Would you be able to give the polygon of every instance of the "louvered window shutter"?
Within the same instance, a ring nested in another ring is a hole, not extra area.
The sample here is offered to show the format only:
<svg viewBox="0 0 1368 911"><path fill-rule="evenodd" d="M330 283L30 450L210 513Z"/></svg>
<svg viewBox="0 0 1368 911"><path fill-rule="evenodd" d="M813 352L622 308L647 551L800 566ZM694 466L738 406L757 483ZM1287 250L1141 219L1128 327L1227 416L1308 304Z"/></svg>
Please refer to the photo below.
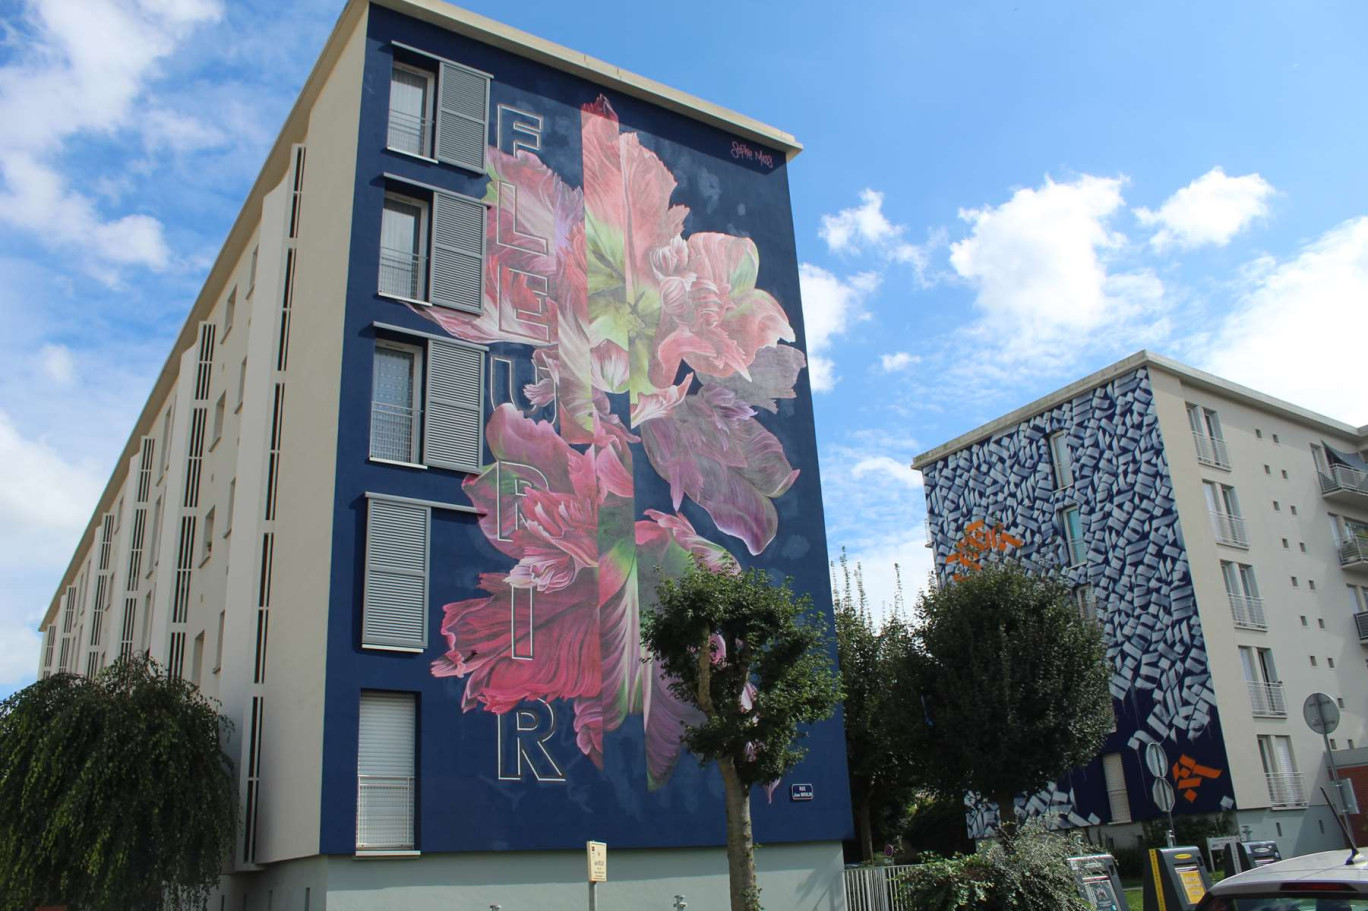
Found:
<svg viewBox="0 0 1368 911"><path fill-rule="evenodd" d="M364 585L362 645L368 647L422 649L426 647L426 618L430 515L428 507L377 499L370 499L366 546L366 569Z"/></svg>
<svg viewBox="0 0 1368 911"><path fill-rule="evenodd" d="M358 734L358 773L357 850L399 850L412 848L414 843L414 759L416 743L415 700L411 694L371 692L363 692L360 699Z"/></svg>
<svg viewBox="0 0 1368 911"><path fill-rule="evenodd" d="M489 103L489 76L449 62L443 62L441 67L437 112L436 157L439 161L483 172L485 168L485 148L487 133L487 115Z"/></svg>
<svg viewBox="0 0 1368 911"><path fill-rule="evenodd" d="M429 302L435 305L477 313L482 311L486 207L475 200L444 193L434 193L432 246Z"/></svg>
<svg viewBox="0 0 1368 911"><path fill-rule="evenodd" d="M482 445L483 353L479 348L439 341L431 341L428 350L424 438L424 464L464 471L479 472L481 465Z"/></svg>

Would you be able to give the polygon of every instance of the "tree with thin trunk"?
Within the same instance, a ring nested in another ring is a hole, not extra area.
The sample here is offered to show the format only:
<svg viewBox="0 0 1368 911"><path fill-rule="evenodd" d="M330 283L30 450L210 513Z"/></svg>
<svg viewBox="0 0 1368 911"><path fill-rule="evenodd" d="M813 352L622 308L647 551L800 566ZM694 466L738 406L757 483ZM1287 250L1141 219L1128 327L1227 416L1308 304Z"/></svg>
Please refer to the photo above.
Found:
<svg viewBox="0 0 1368 911"><path fill-rule="evenodd" d="M752 569L742 573L712 572L695 565L679 580L666 580L659 585L657 610L643 617L642 642L670 678L673 695L702 712L703 722L685 728L684 743L702 764L716 761L724 784L731 911L760 911L759 890L756 880L750 802L752 787L778 781L804 757L806 750L798 745L804 734L800 726L829 718L840 697L839 681L833 669L824 617L815 611L808 596L795 597L787 581L776 586L762 570Z"/></svg>
<svg viewBox="0 0 1368 911"><path fill-rule="evenodd" d="M848 766L856 829L862 861L874 859L874 832L892 838L889 816L896 825L924 782L920 767L925 748L924 724L914 678L909 677L912 636L902 613L900 575L892 612L880 622L875 620L865 598L859 563L854 568L857 595L852 596L850 582L852 574L844 552L839 564L844 583L835 606L835 623L842 688Z"/></svg>
<svg viewBox="0 0 1368 911"><path fill-rule="evenodd" d="M29 911L36 906L51 905L130 911L202 908L230 856L235 839L236 799L232 764L220 745L229 724L190 682L164 675L152 660L142 657L118 661L93 679L62 673L37 682L0 703L0 911Z"/></svg>
<svg viewBox="0 0 1368 911"><path fill-rule="evenodd" d="M1015 796L1037 790L1095 758L1114 722L1102 633L1096 621L1081 618L1068 583L1053 575L1033 572L1019 563L1005 559L989 563L959 580L932 585L920 598L915 632L920 648L916 658L929 711L927 778L946 796L980 795L997 803L1002 833L1010 838L1016 823Z"/></svg>

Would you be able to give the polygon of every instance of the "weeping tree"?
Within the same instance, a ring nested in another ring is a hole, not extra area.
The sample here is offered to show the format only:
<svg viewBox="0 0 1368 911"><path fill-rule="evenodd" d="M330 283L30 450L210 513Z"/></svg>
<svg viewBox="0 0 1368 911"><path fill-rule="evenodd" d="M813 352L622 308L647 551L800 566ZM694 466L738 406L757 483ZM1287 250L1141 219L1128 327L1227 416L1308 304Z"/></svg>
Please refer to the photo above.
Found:
<svg viewBox="0 0 1368 911"><path fill-rule="evenodd" d="M952 582L932 586L920 597L915 633L920 648L914 658L929 711L927 776L944 795L959 797L970 791L997 802L1003 832L1010 837L1015 825L1015 795L1042 787L1095 757L1114 722L1102 633L1094 621L1081 619L1068 584L1053 575L1034 573L1017 562L1001 559Z"/></svg>
<svg viewBox="0 0 1368 911"><path fill-rule="evenodd" d="M843 583L835 607L835 625L844 704L847 762L856 828L862 859L869 862L874 856L874 835L891 836L915 798L924 779L921 767L925 746L925 726L910 659L913 639L903 615L899 567L893 567L898 580L892 612L881 621L875 619L868 605L859 564L852 574L844 552L839 567Z"/></svg>
<svg viewBox="0 0 1368 911"><path fill-rule="evenodd" d="M841 694L831 663L823 616L813 610L809 597L795 597L787 581L776 586L763 571L754 568L743 573L711 572L695 565L679 580L666 580L659 585L657 610L643 617L642 642L670 677L673 695L701 712L704 720L685 729L683 742L702 764L716 762L724 784L731 910L760 910L749 797L753 787L778 781L804 757L801 726L829 718Z"/></svg>
<svg viewBox="0 0 1368 911"><path fill-rule="evenodd" d="M59 904L110 911L201 908L216 884L234 845L236 801L232 764L220 745L228 723L191 683L165 675L150 658L120 660L93 679L66 674L53 675L14 694L0 704L0 910L27 911L37 906Z"/></svg>

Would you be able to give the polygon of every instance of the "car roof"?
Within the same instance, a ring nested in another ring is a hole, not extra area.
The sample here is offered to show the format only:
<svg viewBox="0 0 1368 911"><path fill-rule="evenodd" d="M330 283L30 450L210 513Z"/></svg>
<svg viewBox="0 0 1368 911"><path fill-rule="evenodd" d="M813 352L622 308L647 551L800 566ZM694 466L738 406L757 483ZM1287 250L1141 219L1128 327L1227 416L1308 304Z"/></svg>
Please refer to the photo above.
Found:
<svg viewBox="0 0 1368 911"><path fill-rule="evenodd" d="M1230 895L1261 894L1289 883L1304 882L1333 882L1354 886L1361 893L1368 894L1368 855L1361 853L1350 863L1346 863L1349 857L1347 848L1295 857L1275 863L1255 868L1224 880L1213 887L1211 893L1218 896Z"/></svg>

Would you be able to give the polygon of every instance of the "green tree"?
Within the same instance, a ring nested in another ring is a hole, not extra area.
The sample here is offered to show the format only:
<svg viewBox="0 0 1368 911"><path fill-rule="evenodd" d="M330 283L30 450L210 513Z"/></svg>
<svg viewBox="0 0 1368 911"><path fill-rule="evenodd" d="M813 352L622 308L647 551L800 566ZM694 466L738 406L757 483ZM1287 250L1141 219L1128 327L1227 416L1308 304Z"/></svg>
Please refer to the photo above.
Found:
<svg viewBox="0 0 1368 911"><path fill-rule="evenodd" d="M881 622L874 621L864 594L861 566L855 565L856 595L851 596L851 570L843 552L839 564L844 584L835 606L835 625L842 687L848 768L852 800L862 860L871 861L875 852L874 834L887 838L898 828L923 779L918 764L924 749L924 722L914 681L907 678L913 641L907 624L902 616L900 574L892 613Z"/></svg>
<svg viewBox="0 0 1368 911"><path fill-rule="evenodd" d="M672 679L671 689L678 698L700 710L705 720L685 730L684 743L702 764L716 761L724 783L731 911L757 911L760 907L755 871L750 799L752 787L780 780L805 754L800 726L830 717L840 696L839 682L832 668L824 624L806 595L796 599L787 582L775 586L764 572L755 568L742 573L710 572L695 565L679 580L666 580L659 585L657 610L643 617L642 641Z"/></svg>
<svg viewBox="0 0 1368 911"><path fill-rule="evenodd" d="M64 674L49 677L10 696L0 707L0 910L29 911L35 906L61 904L112 911L202 907L234 845L236 800L232 765L219 744L226 722L191 683L164 675L152 660L142 657L115 663L93 679Z"/></svg>
<svg viewBox="0 0 1368 911"><path fill-rule="evenodd" d="M1037 574L1010 560L993 562L957 581L931 586L919 600L920 688L928 702L932 725L928 728L927 775L939 790L950 796L972 792L997 802L1004 833L1010 835L1015 825L1014 795L1041 788L1073 768L1093 760L1114 721L1102 635L1096 623L1080 618L1068 585L1053 575Z"/></svg>

